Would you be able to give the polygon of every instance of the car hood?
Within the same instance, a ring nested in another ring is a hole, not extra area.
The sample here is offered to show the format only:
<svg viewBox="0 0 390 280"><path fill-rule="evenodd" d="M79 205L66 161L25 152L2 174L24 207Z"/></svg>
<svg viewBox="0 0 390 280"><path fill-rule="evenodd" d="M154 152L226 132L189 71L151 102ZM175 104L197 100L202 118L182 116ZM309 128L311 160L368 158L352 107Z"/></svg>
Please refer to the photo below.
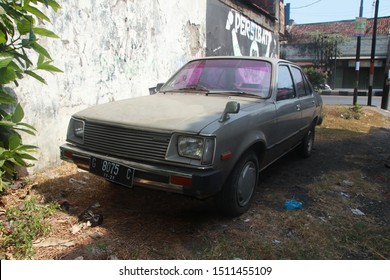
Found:
<svg viewBox="0 0 390 280"><path fill-rule="evenodd" d="M95 106L84 110L74 115L75 118L80 118L88 121L133 127L139 127L156 130L182 131L199 133L204 127L220 118L225 108L227 102L235 99L228 96L220 96L189 93L171 94L167 93L122 100ZM250 105L262 101L255 99L240 99L239 102L242 110Z"/></svg>

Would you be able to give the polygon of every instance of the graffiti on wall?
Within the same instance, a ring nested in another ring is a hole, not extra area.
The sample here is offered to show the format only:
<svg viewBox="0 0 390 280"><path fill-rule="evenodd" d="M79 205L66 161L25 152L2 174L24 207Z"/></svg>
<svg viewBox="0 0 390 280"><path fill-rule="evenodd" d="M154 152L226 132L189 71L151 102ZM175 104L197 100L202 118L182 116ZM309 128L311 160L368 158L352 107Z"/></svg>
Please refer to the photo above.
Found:
<svg viewBox="0 0 390 280"><path fill-rule="evenodd" d="M207 55L212 56L223 55L246 56L253 56L278 57L278 38L276 34L258 24L241 13L217 1L213 1L209 0L208 5L206 22L207 36Z"/></svg>

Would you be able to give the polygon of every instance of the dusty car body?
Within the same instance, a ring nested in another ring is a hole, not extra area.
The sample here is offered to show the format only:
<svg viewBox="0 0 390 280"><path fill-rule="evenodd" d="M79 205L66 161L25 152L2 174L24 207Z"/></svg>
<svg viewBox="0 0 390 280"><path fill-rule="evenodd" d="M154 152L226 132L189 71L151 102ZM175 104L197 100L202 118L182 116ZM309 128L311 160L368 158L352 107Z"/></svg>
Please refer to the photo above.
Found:
<svg viewBox="0 0 390 280"><path fill-rule="evenodd" d="M225 214L232 216L240 215L249 209L258 180L259 172L293 149L298 147L305 158L311 154L314 141L315 126L322 122L322 99L313 89L307 78L299 67L287 61L276 59L245 57L215 57L192 60L185 65L159 89L156 94L98 105L74 114L70 121L67 134L67 143L60 147L62 159L74 162L79 167L113 182L129 187L136 185L203 198L215 196L218 208Z"/></svg>

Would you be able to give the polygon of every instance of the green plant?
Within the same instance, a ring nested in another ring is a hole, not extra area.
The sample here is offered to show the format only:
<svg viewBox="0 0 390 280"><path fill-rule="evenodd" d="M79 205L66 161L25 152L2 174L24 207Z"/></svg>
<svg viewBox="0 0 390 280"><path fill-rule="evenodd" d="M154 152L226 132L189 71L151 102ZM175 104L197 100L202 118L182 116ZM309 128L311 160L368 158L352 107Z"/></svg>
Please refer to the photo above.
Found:
<svg viewBox="0 0 390 280"><path fill-rule="evenodd" d="M312 67L308 68L305 68L304 71L306 74L309 80L316 89L318 88L320 84L325 84L327 79L327 75L324 73Z"/></svg>
<svg viewBox="0 0 390 280"><path fill-rule="evenodd" d="M346 119L352 119L352 118L356 120L360 120L361 117L363 113L363 106L358 104L355 104L355 105L346 109L345 110L345 111L341 116Z"/></svg>
<svg viewBox="0 0 390 280"><path fill-rule="evenodd" d="M7 185L9 180L13 179L16 173L15 166L20 166L27 167L31 165L25 160L36 160L30 153L35 151L37 147L30 145L23 145L21 136L18 131L22 131L34 135L36 130L30 125L21 122L24 116L24 113L22 108L19 103L12 114L8 114L7 112L0 110L0 117L1 115L0 124L0 170L2 179L0 179L0 192L3 189L3 185Z"/></svg>
<svg viewBox="0 0 390 280"><path fill-rule="evenodd" d="M0 259L6 259L11 255L16 258L28 258L32 256L34 252L33 247L33 240L46 234L50 231L51 226L47 218L54 213L55 210L59 208L58 203L50 203L46 205L40 205L35 197L31 197L30 199L25 201L21 206L8 208L5 213L5 220L0 225L1 239L1 250Z"/></svg>
<svg viewBox="0 0 390 280"><path fill-rule="evenodd" d="M43 83L46 83L45 79L41 76L37 74L37 70L42 70L52 72L63 72L52 64L52 59L49 53L43 46L39 44L39 36L58 38L56 34L49 30L37 26L37 20L50 22L49 18L38 8L40 4L44 4L47 8L51 8L56 12L60 7L57 2L53 0L27 0L23 1L9 0L0 0L0 177L0 192L16 174L15 166L20 166L27 167L31 165L25 160L36 160L29 154L35 151L36 147L29 145L23 145L21 135L18 133L22 131L34 135L35 129L30 125L22 122L24 115L23 109L13 96L5 89L5 85L13 83L17 86L18 84L17 80L22 78L26 75L34 78ZM29 56L38 56L35 67ZM4 109L9 105L13 105L13 108Z"/></svg>

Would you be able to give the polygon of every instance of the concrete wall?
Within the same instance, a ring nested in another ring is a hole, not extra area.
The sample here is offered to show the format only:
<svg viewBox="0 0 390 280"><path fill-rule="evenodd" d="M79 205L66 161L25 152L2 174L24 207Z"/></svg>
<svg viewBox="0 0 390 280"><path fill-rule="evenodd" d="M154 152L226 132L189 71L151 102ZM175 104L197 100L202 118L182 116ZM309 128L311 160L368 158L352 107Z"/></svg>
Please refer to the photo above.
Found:
<svg viewBox="0 0 390 280"><path fill-rule="evenodd" d="M38 129L37 137L25 136L24 143L36 145L41 149L36 155L39 160L31 171L42 169L59 162L59 145L65 141L67 125L72 114L82 109L93 105L121 99L149 94L148 89L158 82L164 82L174 71L188 60L205 54L206 0L149 0L145 1L123 0L108 1L104 0L94 0L88 1L71 0L59 2L63 6L56 14L47 10L46 14L53 20L51 24L45 24L46 28L54 31L62 39L40 39L40 43L51 53L55 65L65 72L53 75L46 72L40 72L49 85L44 85L31 78L26 78L20 81L20 86L14 89L25 110L25 121Z"/></svg>

